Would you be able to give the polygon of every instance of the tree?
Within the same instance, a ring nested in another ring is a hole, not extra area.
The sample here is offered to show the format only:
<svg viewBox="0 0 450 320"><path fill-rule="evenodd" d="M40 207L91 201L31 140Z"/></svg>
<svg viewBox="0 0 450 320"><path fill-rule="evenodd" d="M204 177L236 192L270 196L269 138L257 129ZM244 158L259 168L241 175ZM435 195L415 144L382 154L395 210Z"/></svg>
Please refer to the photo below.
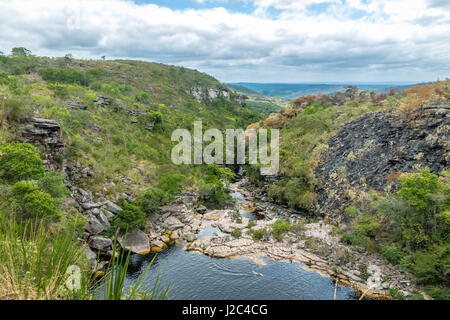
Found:
<svg viewBox="0 0 450 320"><path fill-rule="evenodd" d="M22 56L27 56L31 54L31 51L23 47L16 47L11 49L11 54L13 57Z"/></svg>

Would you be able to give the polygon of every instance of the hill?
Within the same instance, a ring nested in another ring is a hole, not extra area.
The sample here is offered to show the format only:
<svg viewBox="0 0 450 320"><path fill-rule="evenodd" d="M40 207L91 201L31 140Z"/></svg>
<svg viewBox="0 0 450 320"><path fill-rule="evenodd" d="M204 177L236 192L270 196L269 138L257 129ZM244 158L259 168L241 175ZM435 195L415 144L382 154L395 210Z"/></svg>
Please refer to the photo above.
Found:
<svg viewBox="0 0 450 320"><path fill-rule="evenodd" d="M355 86L362 90L381 94L386 93L394 89L401 92L414 86L416 84L398 85L388 83L384 84L356 84L352 83L344 84L317 84L313 83L295 84L267 83L234 83L231 85L235 85L239 87L244 87L252 92L256 92L262 95L273 97L276 97L288 100L292 100L302 96L322 94L329 95L345 90L349 86Z"/></svg>

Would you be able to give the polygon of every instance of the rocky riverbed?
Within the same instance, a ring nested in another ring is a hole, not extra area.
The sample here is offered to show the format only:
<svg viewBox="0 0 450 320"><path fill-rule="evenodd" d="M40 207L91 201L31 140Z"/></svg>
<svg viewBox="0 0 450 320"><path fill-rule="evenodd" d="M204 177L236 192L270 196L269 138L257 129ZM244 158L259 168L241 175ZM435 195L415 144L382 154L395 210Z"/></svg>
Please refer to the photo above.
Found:
<svg viewBox="0 0 450 320"><path fill-rule="evenodd" d="M257 261L260 254L264 254L275 260L297 261L322 274L336 279L342 284L349 285L361 293L367 292L367 296L379 298L389 298L389 288L395 288L406 297L422 291L414 283L413 277L404 271L390 265L379 255L367 253L364 249L343 245L334 234L334 226L325 223L321 226L318 222L305 222L300 213L258 199L262 197L253 193L245 178L229 186L236 200L235 208L208 211L203 207L197 207L195 194L183 194L177 202L162 208L163 214L152 224L156 227L150 234L150 251L159 252L169 245L178 243L178 239L184 239L184 250L198 252L214 258L230 258L243 257ZM253 240L248 223L252 221L251 230L265 229L270 231L270 226L280 217L295 223L299 221L304 222L304 231L299 233L290 232L285 234L282 241L277 241L269 231L265 240ZM206 227L214 231L205 236L199 236ZM241 230L239 237L234 237L230 234L237 229ZM236 218L239 211L240 219Z"/></svg>

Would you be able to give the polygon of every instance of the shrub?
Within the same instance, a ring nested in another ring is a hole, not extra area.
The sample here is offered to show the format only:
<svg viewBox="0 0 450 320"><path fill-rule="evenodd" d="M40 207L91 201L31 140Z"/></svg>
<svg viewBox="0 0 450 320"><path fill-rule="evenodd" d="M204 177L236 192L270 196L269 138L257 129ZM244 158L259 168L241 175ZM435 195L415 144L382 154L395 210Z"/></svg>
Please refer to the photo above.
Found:
<svg viewBox="0 0 450 320"><path fill-rule="evenodd" d="M27 143L8 143L0 146L0 178L9 182L13 182L30 179L39 179L44 173L45 169L42 161L34 146Z"/></svg>
<svg viewBox="0 0 450 320"><path fill-rule="evenodd" d="M398 195L405 199L412 206L418 211L422 211L426 210L435 203L433 196L433 194L439 192L442 188L439 182L438 176L433 174L428 170L423 170L419 173L406 175L400 178L402 185L401 189L398 191Z"/></svg>
<svg viewBox="0 0 450 320"><path fill-rule="evenodd" d="M135 97L136 101L140 102L144 102L150 97L148 93L144 92L138 92Z"/></svg>
<svg viewBox="0 0 450 320"><path fill-rule="evenodd" d="M159 188L152 188L147 190L144 194L137 199L135 203L147 214L155 213L159 212L159 207L169 202L173 199L173 196L165 191Z"/></svg>
<svg viewBox="0 0 450 320"><path fill-rule="evenodd" d="M231 232L231 236L235 238L240 238L242 235L242 230L240 229L235 229Z"/></svg>
<svg viewBox="0 0 450 320"><path fill-rule="evenodd" d="M182 182L184 182L186 178L184 175L167 172L161 176L158 186L161 189L173 195L174 194L179 194L182 190L183 189Z"/></svg>
<svg viewBox="0 0 450 320"><path fill-rule="evenodd" d="M200 185L199 190L199 198L202 203L209 208L214 209L218 209L224 206L228 202L233 198L229 194L229 190L224 188L221 182L217 182L215 183L204 183Z"/></svg>
<svg viewBox="0 0 450 320"><path fill-rule="evenodd" d="M146 214L137 206L133 204L126 204L123 208L123 210L118 213L115 217L113 221L113 226L125 230L131 230L136 228L140 228L144 223L146 218Z"/></svg>
<svg viewBox="0 0 450 320"><path fill-rule="evenodd" d="M157 124L162 122L162 114L163 113L159 112L151 111L153 112L149 112L148 117L149 121L155 124Z"/></svg>
<svg viewBox="0 0 450 320"><path fill-rule="evenodd" d="M381 248L381 253L385 259L386 258L391 264L397 265L401 262L405 255L401 249L395 246L386 246Z"/></svg>
<svg viewBox="0 0 450 320"><path fill-rule="evenodd" d="M43 177L38 181L38 186L44 191L49 194L54 198L62 198L70 193L64 184L64 176L61 174L54 171L49 171L44 173Z"/></svg>
<svg viewBox="0 0 450 320"><path fill-rule="evenodd" d="M248 223L247 228L250 229L255 226L256 226L256 223L252 220L251 219Z"/></svg>
<svg viewBox="0 0 450 320"><path fill-rule="evenodd" d="M267 235L267 229L265 228L263 229L255 230L251 230L251 232L253 240L260 240L264 237L263 236Z"/></svg>
<svg viewBox="0 0 450 320"><path fill-rule="evenodd" d="M83 73L71 68L65 67L61 68L44 68L39 71L40 76L46 81L54 83L75 84L83 85L87 85L87 80Z"/></svg>
<svg viewBox="0 0 450 320"><path fill-rule="evenodd" d="M47 193L46 193L37 190L32 192L25 195L23 199L23 207L26 218L27 217L35 218L33 217L44 218L53 221L59 220L60 215L56 207L54 199Z"/></svg>
<svg viewBox="0 0 450 320"><path fill-rule="evenodd" d="M272 224L272 230L274 238L279 241L282 241L283 237L283 235L289 231L291 224L287 221L283 219L278 219L277 221Z"/></svg>
<svg viewBox="0 0 450 320"><path fill-rule="evenodd" d="M3 115L8 121L15 122L19 122L24 119L30 117L32 114L32 109L24 104L23 101L17 100L19 99L9 98L11 99L6 99L3 104L1 112Z"/></svg>
<svg viewBox="0 0 450 320"><path fill-rule="evenodd" d="M448 244L443 246L435 245L428 250L416 252L413 257L414 264L412 266L418 284L433 284L448 285L450 284L450 280L447 274L450 267L450 245Z"/></svg>

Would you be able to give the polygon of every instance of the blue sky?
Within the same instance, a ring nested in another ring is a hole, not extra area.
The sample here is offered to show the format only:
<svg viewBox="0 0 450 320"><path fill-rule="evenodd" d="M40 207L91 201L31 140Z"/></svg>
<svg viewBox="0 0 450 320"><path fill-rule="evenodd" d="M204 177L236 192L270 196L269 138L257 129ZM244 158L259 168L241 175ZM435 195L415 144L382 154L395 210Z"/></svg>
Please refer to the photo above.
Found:
<svg viewBox="0 0 450 320"><path fill-rule="evenodd" d="M152 0L0 0L0 50L7 53L14 46L25 46L37 55L60 56L70 52L76 57L96 59L104 55L109 59L130 58L184 66L208 73L225 82L275 82L279 83L318 82L405 82L428 81L450 76L450 1L446 0Z"/></svg>

